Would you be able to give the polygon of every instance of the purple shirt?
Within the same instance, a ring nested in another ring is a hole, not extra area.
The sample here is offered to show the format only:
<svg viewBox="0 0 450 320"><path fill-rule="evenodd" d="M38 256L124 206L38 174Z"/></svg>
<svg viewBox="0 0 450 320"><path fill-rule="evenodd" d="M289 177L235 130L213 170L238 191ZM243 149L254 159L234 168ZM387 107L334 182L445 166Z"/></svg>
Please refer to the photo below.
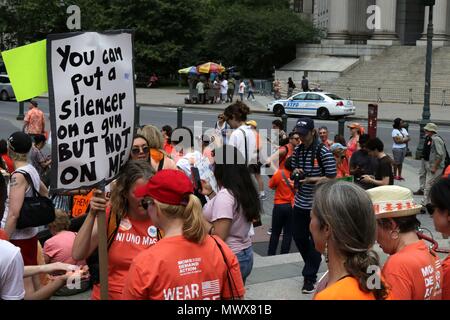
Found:
<svg viewBox="0 0 450 320"><path fill-rule="evenodd" d="M220 219L231 219L231 226L228 237L225 241L232 251L236 254L241 251L248 248L252 245L251 239L249 235L249 231L251 226L251 222L247 221L241 207L236 212L235 207L235 199L231 193L226 189L222 188L213 199L212 199L204 206L203 211L205 218L211 223Z"/></svg>

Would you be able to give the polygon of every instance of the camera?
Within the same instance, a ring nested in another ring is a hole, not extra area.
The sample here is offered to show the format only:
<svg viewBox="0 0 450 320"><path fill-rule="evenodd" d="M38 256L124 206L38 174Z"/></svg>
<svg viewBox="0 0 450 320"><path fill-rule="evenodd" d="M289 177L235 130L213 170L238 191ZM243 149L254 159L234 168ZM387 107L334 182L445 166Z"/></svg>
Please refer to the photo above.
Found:
<svg viewBox="0 0 450 320"><path fill-rule="evenodd" d="M305 174L301 172L296 171L292 173L290 178L294 181L294 186L295 188L299 188L300 184L300 181L304 180L306 177L306 175Z"/></svg>

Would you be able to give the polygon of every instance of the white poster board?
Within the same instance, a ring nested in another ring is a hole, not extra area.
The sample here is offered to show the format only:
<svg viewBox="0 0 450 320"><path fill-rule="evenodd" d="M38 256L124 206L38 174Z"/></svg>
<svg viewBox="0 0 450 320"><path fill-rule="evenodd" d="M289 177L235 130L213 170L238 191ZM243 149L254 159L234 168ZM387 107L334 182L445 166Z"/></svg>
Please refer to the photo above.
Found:
<svg viewBox="0 0 450 320"><path fill-rule="evenodd" d="M120 169L128 159L131 147L134 126L135 104L135 95L133 57L133 34L129 31L117 31L119 32L99 33L92 32L49 35L47 42L47 62L49 86L51 132L52 148L52 169L51 190L56 191L71 190L81 188L88 188L108 183L116 177Z"/></svg>

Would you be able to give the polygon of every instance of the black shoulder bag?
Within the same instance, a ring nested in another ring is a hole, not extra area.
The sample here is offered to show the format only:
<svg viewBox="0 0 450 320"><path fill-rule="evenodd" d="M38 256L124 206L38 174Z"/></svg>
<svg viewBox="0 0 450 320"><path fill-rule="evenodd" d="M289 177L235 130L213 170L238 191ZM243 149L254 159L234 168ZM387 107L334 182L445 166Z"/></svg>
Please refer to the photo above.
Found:
<svg viewBox="0 0 450 320"><path fill-rule="evenodd" d="M15 171L23 175L33 191L33 197L25 197L23 203L18 220L17 219L16 229L22 229L32 227L36 227L49 224L55 220L55 208L53 202L47 197L41 196L34 186L33 182L30 176L27 172L21 171Z"/></svg>

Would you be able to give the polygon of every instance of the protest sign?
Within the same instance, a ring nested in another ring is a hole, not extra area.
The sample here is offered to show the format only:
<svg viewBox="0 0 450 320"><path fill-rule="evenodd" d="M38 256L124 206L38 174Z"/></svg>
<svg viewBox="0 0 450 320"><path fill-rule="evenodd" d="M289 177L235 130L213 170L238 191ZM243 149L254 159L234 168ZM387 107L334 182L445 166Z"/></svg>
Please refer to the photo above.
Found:
<svg viewBox="0 0 450 320"><path fill-rule="evenodd" d="M46 52L46 40L42 40L37 42L2 52L2 55L7 71L16 99L18 102L34 98L48 91Z"/></svg>
<svg viewBox="0 0 450 320"><path fill-rule="evenodd" d="M135 99L132 34L128 31L101 33L92 32L49 35L47 42L47 57L49 89L52 148L53 160L51 185L53 190L70 190L105 185L115 178L123 164L127 161L130 152L134 125Z"/></svg>

